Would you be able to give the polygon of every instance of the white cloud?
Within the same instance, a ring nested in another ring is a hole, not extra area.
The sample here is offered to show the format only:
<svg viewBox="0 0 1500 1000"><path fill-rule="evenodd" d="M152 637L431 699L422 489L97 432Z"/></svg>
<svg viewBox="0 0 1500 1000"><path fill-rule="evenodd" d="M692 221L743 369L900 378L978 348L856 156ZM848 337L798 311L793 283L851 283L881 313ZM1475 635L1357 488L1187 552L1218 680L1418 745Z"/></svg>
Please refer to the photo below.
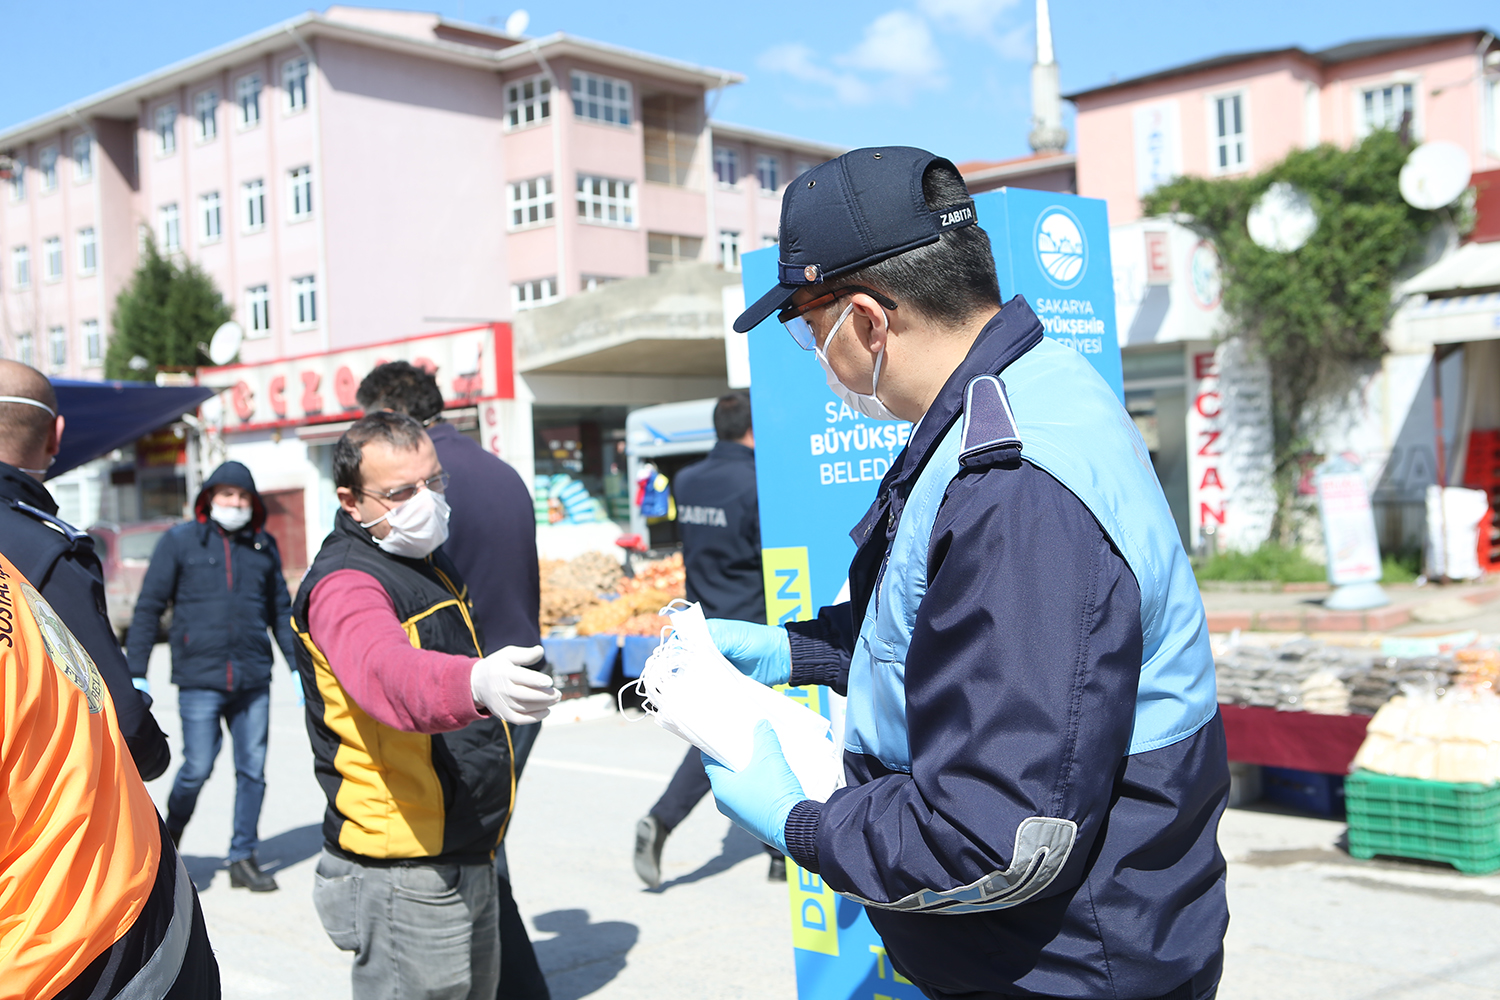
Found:
<svg viewBox="0 0 1500 1000"><path fill-rule="evenodd" d="M868 104L873 98L872 89L868 83L851 73L835 71L829 68L811 48L801 43L783 43L763 52L757 61L759 65L770 72L782 74L804 83L814 84L820 89L831 93L837 103L849 105Z"/></svg>
<svg viewBox="0 0 1500 1000"><path fill-rule="evenodd" d="M943 69L943 59L933 39L927 24L921 17L906 10L895 10L879 16L867 27L863 39L849 52L836 58L843 65L884 72L898 77L915 78L939 76Z"/></svg>
<svg viewBox="0 0 1500 1000"><path fill-rule="evenodd" d="M918 9L940 27L954 30L979 39L992 47L1004 58L1030 62L1034 57L1034 30L1030 20L1005 30L998 23L1006 13L1021 6L1020 0L917 0Z"/></svg>
<svg viewBox="0 0 1500 1000"><path fill-rule="evenodd" d="M848 51L836 54L821 53L802 43L782 43L764 51L757 61L762 68L814 86L840 105L862 105L885 99L905 104L915 90L940 89L947 85L943 59L925 19L910 11L897 9L878 16L866 28L860 40Z"/></svg>

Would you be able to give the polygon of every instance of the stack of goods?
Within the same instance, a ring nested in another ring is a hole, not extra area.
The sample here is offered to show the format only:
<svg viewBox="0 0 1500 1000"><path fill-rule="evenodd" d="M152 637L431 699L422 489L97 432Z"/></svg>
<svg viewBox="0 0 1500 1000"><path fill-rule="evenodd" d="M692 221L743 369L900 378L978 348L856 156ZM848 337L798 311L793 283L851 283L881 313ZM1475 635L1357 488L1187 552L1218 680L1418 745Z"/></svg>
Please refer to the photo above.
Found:
<svg viewBox="0 0 1500 1000"><path fill-rule="evenodd" d="M673 599L685 596L685 574L680 554L635 565L635 577L626 577L616 558L602 552L589 552L568 561L543 561L541 568L541 622L544 633L575 628L578 635L616 634L657 636L666 621L656 613Z"/></svg>
<svg viewBox="0 0 1500 1000"><path fill-rule="evenodd" d="M608 520L608 515L603 502L592 496L582 483L565 474L539 475L534 480L534 513L538 525L565 523L576 524L589 524Z"/></svg>
<svg viewBox="0 0 1500 1000"><path fill-rule="evenodd" d="M1403 689L1417 684L1446 690L1458 665L1448 657L1387 657L1372 649L1342 647L1304 638L1269 647L1235 643L1215 650L1219 702L1227 704L1334 715L1371 715Z"/></svg>
<svg viewBox="0 0 1500 1000"><path fill-rule="evenodd" d="M1354 760L1355 767L1382 774L1443 782L1470 782L1484 784L1500 782L1500 698L1492 690L1460 685L1439 695L1432 687L1394 697L1377 712L1369 724L1366 738Z"/></svg>
<svg viewBox="0 0 1500 1000"><path fill-rule="evenodd" d="M1353 714L1374 715L1405 688L1422 687L1442 691L1450 685L1455 664L1451 659L1439 657L1398 658L1389 657L1380 659L1367 670L1350 678L1350 709Z"/></svg>

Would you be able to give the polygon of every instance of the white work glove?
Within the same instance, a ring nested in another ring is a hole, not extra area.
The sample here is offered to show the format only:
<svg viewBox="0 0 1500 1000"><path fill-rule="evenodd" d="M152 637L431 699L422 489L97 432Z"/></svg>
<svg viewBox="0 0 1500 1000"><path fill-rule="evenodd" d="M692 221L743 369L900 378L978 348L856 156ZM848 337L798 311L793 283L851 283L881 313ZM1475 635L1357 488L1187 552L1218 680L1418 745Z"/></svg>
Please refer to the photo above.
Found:
<svg viewBox="0 0 1500 1000"><path fill-rule="evenodd" d="M507 646L475 663L471 673L471 693L476 706L515 725L536 724L549 714L550 707L561 698L549 675L527 668L543 659L543 648L539 646L527 647Z"/></svg>

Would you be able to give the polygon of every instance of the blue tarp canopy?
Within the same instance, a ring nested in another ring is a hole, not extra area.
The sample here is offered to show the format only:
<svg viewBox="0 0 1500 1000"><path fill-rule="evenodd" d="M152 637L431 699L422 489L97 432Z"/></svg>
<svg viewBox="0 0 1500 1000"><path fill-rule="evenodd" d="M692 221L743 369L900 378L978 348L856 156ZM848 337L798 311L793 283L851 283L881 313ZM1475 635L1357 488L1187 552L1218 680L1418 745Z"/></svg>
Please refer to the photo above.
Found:
<svg viewBox="0 0 1500 1000"><path fill-rule="evenodd" d="M61 448L49 473L49 479L130 443L191 411L216 394L217 390L201 386L158 386L150 383L126 381L100 382L52 378L51 382L57 395L60 413L66 421Z"/></svg>

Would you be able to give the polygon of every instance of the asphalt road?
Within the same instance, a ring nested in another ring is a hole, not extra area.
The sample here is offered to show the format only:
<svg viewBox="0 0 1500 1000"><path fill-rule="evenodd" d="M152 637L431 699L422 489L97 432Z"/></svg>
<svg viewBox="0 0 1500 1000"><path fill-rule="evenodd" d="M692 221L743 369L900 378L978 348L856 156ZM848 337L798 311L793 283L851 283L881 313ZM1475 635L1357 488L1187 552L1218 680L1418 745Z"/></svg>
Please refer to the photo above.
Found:
<svg viewBox="0 0 1500 1000"><path fill-rule="evenodd" d="M779 998L796 997L785 886L766 883L762 849L703 802L668 841L663 858L667 882L658 892L645 891L630 867L634 823L654 801L683 755L682 744L647 721L629 722L614 714L594 721L544 726L519 791L519 809L506 839L515 891L556 1000ZM1442 866L1354 861L1337 848L1344 824L1254 808L1228 812L1220 838L1230 862L1231 923L1222 1000L1500 1000L1500 877L1468 878ZM229 841L235 778L227 742L181 843L221 965L225 998L349 997L349 957L329 943L310 904L312 872L321 837L322 794L313 780L307 739L290 676L280 666L273 686L267 793L261 820L260 861L282 885L277 893L257 894L230 888L222 867ZM150 663L157 717L173 742L174 765L149 788L162 807L180 756L179 727L165 646L158 646Z"/></svg>

